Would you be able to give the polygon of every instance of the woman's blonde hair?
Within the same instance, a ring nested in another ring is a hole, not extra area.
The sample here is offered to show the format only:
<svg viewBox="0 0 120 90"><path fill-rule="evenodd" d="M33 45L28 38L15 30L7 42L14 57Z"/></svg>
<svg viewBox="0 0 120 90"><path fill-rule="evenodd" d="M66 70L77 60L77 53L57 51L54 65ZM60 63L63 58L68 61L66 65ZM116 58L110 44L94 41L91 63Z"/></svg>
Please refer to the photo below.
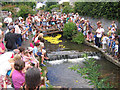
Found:
<svg viewBox="0 0 120 90"><path fill-rule="evenodd" d="M11 62L15 62L17 60L21 60L21 55L17 54L14 56L15 57L10 59Z"/></svg>

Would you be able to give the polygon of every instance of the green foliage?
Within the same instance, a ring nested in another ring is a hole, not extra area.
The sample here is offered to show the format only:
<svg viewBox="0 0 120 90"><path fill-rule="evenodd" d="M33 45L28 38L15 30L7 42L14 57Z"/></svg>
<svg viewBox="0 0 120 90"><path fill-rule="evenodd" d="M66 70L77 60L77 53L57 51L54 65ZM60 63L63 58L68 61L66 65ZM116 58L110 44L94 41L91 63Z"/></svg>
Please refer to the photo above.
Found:
<svg viewBox="0 0 120 90"><path fill-rule="evenodd" d="M73 37L72 41L77 43L80 44L84 42L85 38L83 34L84 33L79 32L75 37Z"/></svg>
<svg viewBox="0 0 120 90"><path fill-rule="evenodd" d="M74 9L69 5L65 6L64 7L62 13L66 13L66 14L74 12Z"/></svg>
<svg viewBox="0 0 120 90"><path fill-rule="evenodd" d="M35 14L35 10L34 12L33 10L30 6L24 5L22 5L18 8L20 8L20 11L16 14L19 16L21 16L25 18L29 15L27 14Z"/></svg>
<svg viewBox="0 0 120 90"><path fill-rule="evenodd" d="M54 8L59 8L59 5L52 5L48 8L50 8L50 10Z"/></svg>
<svg viewBox="0 0 120 90"><path fill-rule="evenodd" d="M70 67L68 68L75 71L77 71L77 73L79 73L82 77L83 75L83 78L90 80L89 83L90 85L94 85L95 88L105 88L105 89L109 88L113 88L113 86L108 83L107 82L108 78L107 77L100 79L99 79L101 75L100 71L99 73L99 68L102 66L98 65L97 65L95 60L91 58L92 59L88 59L86 54L84 55L85 61L83 64L84 64L84 67L80 67L79 65Z"/></svg>
<svg viewBox="0 0 120 90"><path fill-rule="evenodd" d="M120 35L120 29L116 30L118 31L118 35Z"/></svg>
<svg viewBox="0 0 120 90"><path fill-rule="evenodd" d="M119 19L120 20L118 13L118 12L120 9L118 7L118 2L75 2L75 7L74 8L75 12L81 13L79 14L84 16L86 16L84 15L96 18L103 17L109 19Z"/></svg>
<svg viewBox="0 0 120 90"><path fill-rule="evenodd" d="M56 2L46 2L46 7L48 7L48 8L53 5L56 5L58 3Z"/></svg>
<svg viewBox="0 0 120 90"><path fill-rule="evenodd" d="M17 6L9 4L7 5L6 5L2 7L2 11L7 11L12 12L12 16L15 17L16 13L16 10L14 8Z"/></svg>
<svg viewBox="0 0 120 90"><path fill-rule="evenodd" d="M57 5L57 2L46 2L46 8L45 6L44 11L51 11L52 8L58 6ZM55 6L55 5L56 5L57 6ZM50 7L51 7L51 8L50 9Z"/></svg>
<svg viewBox="0 0 120 90"><path fill-rule="evenodd" d="M77 28L76 24L72 22L69 22L65 24L63 30L64 31L63 36L68 39L72 39L72 35L73 37L76 33L77 35Z"/></svg>
<svg viewBox="0 0 120 90"><path fill-rule="evenodd" d="M23 2L22 1L20 2L2 2L2 5L5 6L11 4L11 5L15 5L17 7L21 5L26 5L31 7L32 9L34 5L35 6L36 5L35 1L32 0L32 2L24 2L25 1L23 0Z"/></svg>

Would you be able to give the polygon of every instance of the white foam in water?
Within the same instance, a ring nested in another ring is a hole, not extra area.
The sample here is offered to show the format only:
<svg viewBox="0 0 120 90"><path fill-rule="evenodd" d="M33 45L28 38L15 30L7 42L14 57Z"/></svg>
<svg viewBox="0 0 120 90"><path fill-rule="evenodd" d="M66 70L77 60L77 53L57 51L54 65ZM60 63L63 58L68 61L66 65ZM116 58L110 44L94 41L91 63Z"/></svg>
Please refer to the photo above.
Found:
<svg viewBox="0 0 120 90"><path fill-rule="evenodd" d="M60 64L65 62L69 62L76 63L85 61L85 59L83 58L77 58L75 59L63 59L59 60L47 61L49 64L53 65ZM97 56L88 56L88 58L93 58L98 60L99 59L101 58Z"/></svg>
<svg viewBox="0 0 120 90"><path fill-rule="evenodd" d="M65 59L62 59L60 60L48 61L47 60L48 63L53 65L56 64L60 64L66 61Z"/></svg>

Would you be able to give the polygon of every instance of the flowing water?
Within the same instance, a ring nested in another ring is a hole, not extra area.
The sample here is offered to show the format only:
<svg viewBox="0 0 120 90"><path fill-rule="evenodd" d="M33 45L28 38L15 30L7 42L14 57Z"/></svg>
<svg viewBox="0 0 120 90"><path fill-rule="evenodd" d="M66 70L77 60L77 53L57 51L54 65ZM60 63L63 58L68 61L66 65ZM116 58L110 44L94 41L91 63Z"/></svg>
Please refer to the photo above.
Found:
<svg viewBox="0 0 120 90"><path fill-rule="evenodd" d="M78 65L82 66L83 64L81 63L85 60L84 59L82 56L83 53L88 53L89 58L94 58L97 62L97 64L101 65L100 72L101 72L103 77L104 77L108 76L109 78L110 83L114 84L116 86L114 87L120 88L120 68L116 66L104 58L102 54L98 51L95 49L84 44L80 44L80 45L73 43L68 40L64 40L63 38L63 41L61 43L54 45L47 42L46 45L45 44L48 54L49 58L50 56L50 62L49 60L47 64L48 74L48 78L50 81L51 85L58 86L60 86L70 88L91 88L94 86L90 86L88 83L88 80L83 79L78 73L69 69L68 68L74 65L80 64Z"/></svg>

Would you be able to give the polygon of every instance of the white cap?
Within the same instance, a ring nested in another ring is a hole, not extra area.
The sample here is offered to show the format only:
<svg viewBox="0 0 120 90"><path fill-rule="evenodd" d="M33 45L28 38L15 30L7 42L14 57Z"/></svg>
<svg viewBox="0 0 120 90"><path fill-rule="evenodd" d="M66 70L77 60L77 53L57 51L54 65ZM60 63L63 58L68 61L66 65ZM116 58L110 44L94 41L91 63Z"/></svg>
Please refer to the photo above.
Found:
<svg viewBox="0 0 120 90"><path fill-rule="evenodd" d="M29 52L33 51L33 48L31 47L29 47L27 48Z"/></svg>
<svg viewBox="0 0 120 90"><path fill-rule="evenodd" d="M19 17L19 20L24 19L21 17Z"/></svg>
<svg viewBox="0 0 120 90"><path fill-rule="evenodd" d="M80 19L83 20L84 20L84 18Z"/></svg>

